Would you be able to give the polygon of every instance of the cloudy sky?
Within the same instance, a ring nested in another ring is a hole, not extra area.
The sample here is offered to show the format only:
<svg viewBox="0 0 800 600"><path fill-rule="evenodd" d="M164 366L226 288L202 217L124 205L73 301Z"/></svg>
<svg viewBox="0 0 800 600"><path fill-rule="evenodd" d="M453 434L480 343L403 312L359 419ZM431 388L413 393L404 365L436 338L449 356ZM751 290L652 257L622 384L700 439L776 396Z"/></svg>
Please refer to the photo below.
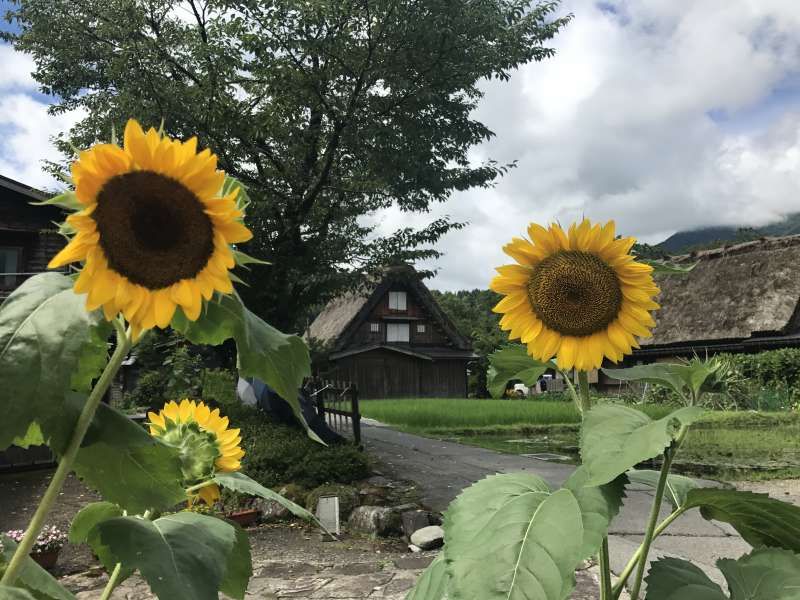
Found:
<svg viewBox="0 0 800 600"><path fill-rule="evenodd" d="M493 189L459 193L432 214L416 217L390 212L378 219L386 230L406 224L420 224L441 213L470 223L469 228L450 234L440 245L446 256L435 263L440 271L432 286L444 289L486 287L494 266L506 262L499 248L506 239L522 233L528 221L570 221L584 215L596 220L616 219L619 231L655 243L677 230L710 224L761 225L800 210L800 11L797 0L640 0L599 2L577 0L564 2L563 11L575 13L575 20L555 39L556 58L520 69L509 83L490 82L477 116L498 134L492 141L474 150L474 159L518 160L518 166ZM47 98L37 93L29 59L0 44L0 173L36 186L53 185L40 168L40 160L57 156L49 144L50 135L68 128L81 115L46 116Z"/></svg>

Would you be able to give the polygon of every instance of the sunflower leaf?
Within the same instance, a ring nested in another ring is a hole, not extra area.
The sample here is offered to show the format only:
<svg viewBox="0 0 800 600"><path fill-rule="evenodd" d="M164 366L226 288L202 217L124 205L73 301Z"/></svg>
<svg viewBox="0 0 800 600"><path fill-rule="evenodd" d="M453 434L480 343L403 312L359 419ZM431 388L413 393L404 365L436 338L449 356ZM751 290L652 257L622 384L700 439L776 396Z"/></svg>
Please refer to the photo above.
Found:
<svg viewBox="0 0 800 600"><path fill-rule="evenodd" d="M0 405L4 415L0 422L0 449L8 447L15 438L25 436L32 422L59 416L62 410L64 391L70 387L74 373L96 347L91 329L100 323L102 317L98 312L89 313L84 309L85 298L72 292L73 280L59 273L44 273L27 280L8 297L0 308L0 382Z"/></svg>
<svg viewBox="0 0 800 600"><path fill-rule="evenodd" d="M696 480L680 475L670 474L667 479L665 493L665 497L672 505L674 510L685 504L688 493L693 489L701 487ZM660 472L653 470L631 470L627 472L627 476L630 482L648 486L654 489L657 487L660 477Z"/></svg>
<svg viewBox="0 0 800 600"><path fill-rule="evenodd" d="M684 363L656 363L619 369L603 369L604 373L611 378L624 381L640 381L662 385L668 387L681 397L688 400L692 396L696 397L702 392L711 392L722 391L729 367L726 361L716 358L705 360L695 358Z"/></svg>
<svg viewBox="0 0 800 600"><path fill-rule="evenodd" d="M138 570L159 598L174 600L217 600L219 589L236 598L243 598L245 589L252 572L249 547L239 528L224 520L191 512L180 512L151 521L136 517L119 517L103 521L97 525L101 541L119 558L125 567Z"/></svg>
<svg viewBox="0 0 800 600"><path fill-rule="evenodd" d="M218 295L207 303L204 313L197 321L189 321L181 311L177 311L171 326L181 333L192 343L218 345L233 337L237 345L239 373L241 377L254 377L263 381L290 405L298 421L305 427L309 437L322 443L316 434L308 427L298 400L298 391L304 379L310 375L310 361L308 349L302 339L297 336L284 334L268 324L245 307L238 296L228 295Z"/></svg>
<svg viewBox="0 0 800 600"><path fill-rule="evenodd" d="M500 349L489 355L490 368L488 374L487 386L493 398L499 398L503 396L509 381L520 380L528 387L534 387L539 377L549 369L556 369L556 365L552 361L542 362L536 360L529 356L524 345L514 344Z"/></svg>
<svg viewBox="0 0 800 600"><path fill-rule="evenodd" d="M107 500L115 503L131 513L142 513L149 509L168 509L186 498L183 486L179 451L150 436L143 428L115 409L100 403L74 463L75 473L90 487L98 491ZM43 422L42 429L49 442L50 447L59 455L63 453L86 398L84 394L70 393L63 405L61 414Z"/></svg>
<svg viewBox="0 0 800 600"><path fill-rule="evenodd" d="M444 552L449 578L448 596L454 600L478 598L482 600L523 600L531 597L530 590L537 590L536 598L543 600L563 600L569 597L575 583L574 572L580 561L583 531L580 507L573 494L565 488L551 494L546 483L538 477L527 474L518 473L489 477L466 489L451 505L447 512L444 526L446 542Z"/></svg>
<svg viewBox="0 0 800 600"><path fill-rule="evenodd" d="M37 600L28 591L22 588L15 587L11 587L4 585L0 585L0 597L4 600Z"/></svg>
<svg viewBox="0 0 800 600"><path fill-rule="evenodd" d="M14 583L18 587L25 589L37 600L76 600L75 596L60 584L57 580L30 557L26 557ZM18 545L12 539L4 535L0 535L0 573L4 572ZM0 597L5 599L5 595Z"/></svg>
<svg viewBox="0 0 800 600"><path fill-rule="evenodd" d="M421 575L414 587L407 595L405 600L447 600L448 577L443 553L440 553Z"/></svg>
<svg viewBox="0 0 800 600"><path fill-rule="evenodd" d="M30 204L37 206L48 205L54 205L72 211L79 211L86 207L77 199L74 191L70 190L39 202L31 202Z"/></svg>
<svg viewBox="0 0 800 600"><path fill-rule="evenodd" d="M110 548L101 541L97 525L106 520L123 516L123 510L114 503L102 501L88 504L80 510L71 523L69 534L69 541L73 544L85 543L89 545L106 570L110 573L120 561ZM119 584L133 574L133 570L129 568L123 568L118 578Z"/></svg>
<svg viewBox="0 0 800 600"><path fill-rule="evenodd" d="M652 562L649 572L645 580L647 584L647 590L645 600L728 600L722 589L707 576L701 569L690 562L681 559L669 558L662 558Z"/></svg>
<svg viewBox="0 0 800 600"><path fill-rule="evenodd" d="M579 466L565 482L564 487L572 492L576 499L581 510L583 526L583 544L581 552L581 558L586 559L596 554L600 548L603 540L607 535L611 521L617 516L622 505L622 501L625 496L625 487L628 479L623 475L604 485L598 486L585 486L589 474L585 467Z"/></svg>
<svg viewBox="0 0 800 600"><path fill-rule="evenodd" d="M586 485L600 485L608 483L641 462L661 455L677 436L682 427L689 425L704 416L707 411L698 407L685 407L673 412L660 420L655 421L645 414L630 407L613 404L603 404L594 407L585 415L581 430L581 453L582 461L589 474Z"/></svg>
<svg viewBox="0 0 800 600"><path fill-rule="evenodd" d="M715 520L729 523L742 537L746 542L755 547L763 546L781 548L800 553L800 507L769 497L768 495L736 490L711 488L697 488L689 491L683 506L687 508L699 507L702 516L708 520Z"/></svg>

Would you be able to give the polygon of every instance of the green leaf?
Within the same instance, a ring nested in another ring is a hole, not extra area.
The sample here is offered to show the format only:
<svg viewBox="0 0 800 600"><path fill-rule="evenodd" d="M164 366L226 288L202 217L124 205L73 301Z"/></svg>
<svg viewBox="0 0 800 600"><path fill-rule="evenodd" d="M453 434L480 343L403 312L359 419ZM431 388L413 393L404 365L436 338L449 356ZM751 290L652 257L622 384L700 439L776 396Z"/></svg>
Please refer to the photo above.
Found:
<svg viewBox="0 0 800 600"><path fill-rule="evenodd" d="M73 544L79 544L84 543L88 544L108 572L112 572L119 561L118 557L101 541L97 525L107 520L123 516L123 510L114 503L102 501L88 504L80 510L73 520L69 532L69 541ZM121 582L128 578L133 573L133 569L123 568L118 581Z"/></svg>
<svg viewBox="0 0 800 600"><path fill-rule="evenodd" d="M26 449L32 446L44 445L46 443L40 427L37 422L31 422L24 436L14 438L12 444Z"/></svg>
<svg viewBox="0 0 800 600"><path fill-rule="evenodd" d="M107 500L132 513L142 513L149 509L167 509L184 500L186 496L182 483L181 465L178 450L164 444L126 416L108 405L100 404L79 451L74 466L75 473L88 485L99 492ZM51 446L57 454L62 454L85 400L84 394L70 393L63 407L64 412L57 418L49 419L41 426L51 441Z"/></svg>
<svg viewBox="0 0 800 600"><path fill-rule="evenodd" d="M90 329L89 338L82 348L77 367L71 378L71 389L77 391L84 391L88 393L92 387L93 381L99 377L108 362L109 357L108 350L108 340L114 326L108 321L101 321Z"/></svg>
<svg viewBox="0 0 800 600"><path fill-rule="evenodd" d="M697 407L684 407L659 420L654 421L644 413L626 406L613 404L602 404L593 408L585 415L581 432L581 452L582 462L590 474L586 485L599 485L608 483L637 464L662 454L665 448L671 444L683 426L687 426L702 417L707 411Z"/></svg>
<svg viewBox="0 0 800 600"><path fill-rule="evenodd" d="M70 190L39 202L31 202L30 204L35 206L50 205L55 205L70 211L78 211L83 209L86 207L77 198L74 191Z"/></svg>
<svg viewBox="0 0 800 600"><path fill-rule="evenodd" d="M731 595L731 600L798 600L800 596L800 556L784 550L771 548L769 549L759 549L737 560L721 559L717 561L717 565L727 581Z"/></svg>
<svg viewBox="0 0 800 600"><path fill-rule="evenodd" d="M261 379L290 404L297 419L306 427L309 437L323 443L309 428L301 411L297 393L305 377L310 376L310 362L308 350L302 339L297 336L282 333L265 322L246 308L238 297L230 295L218 295L207 304L205 312L196 323L189 320L178 310L171 326L193 343L217 345L232 337L237 343L239 372L242 377L255 377Z"/></svg>
<svg viewBox="0 0 800 600"><path fill-rule="evenodd" d="M453 599L518 600L533 598L544 600L563 600L569 596L574 586L574 571L580 561L583 532L580 508L573 494L564 488L550 495L546 482L535 476L521 473L489 477L466 489L451 505L445 517L445 557L450 584L449 596Z"/></svg>
<svg viewBox="0 0 800 600"><path fill-rule="evenodd" d="M232 176L226 174L221 191L221 195L224 196L230 193L235 189L240 190L236 199L237 208L244 211L251 202L246 186Z"/></svg>
<svg viewBox="0 0 800 600"><path fill-rule="evenodd" d="M0 403L4 416L0 423L0 449L8 447L15 438L26 436L31 422L59 416L62 411L64 391L68 389L91 337L91 328L103 318L97 313L87 313L85 309L85 297L76 295L72 290L73 280L58 273L44 273L27 280L7 298L0 308Z"/></svg>
<svg viewBox="0 0 800 600"><path fill-rule="evenodd" d="M699 507L702 516L708 520L715 520L728 523L752 546L757 547L764 546L781 548L800 553L800 507L771 498L767 495L735 490L710 488L699 488L689 490L684 507L689 508Z"/></svg>
<svg viewBox="0 0 800 600"><path fill-rule="evenodd" d="M682 398L689 400L698 396L702 392L709 392L722 391L723 380L729 369L729 365L722 358L717 357L706 360L697 358L681 363L655 363L620 369L602 369L608 377L624 381L641 381L665 386L671 389Z"/></svg>
<svg viewBox="0 0 800 600"><path fill-rule="evenodd" d="M22 587L38 600L76 600L75 596L61 585L57 580L30 557L26 557L14 583L18 587ZM0 575L4 572L18 545L12 539L4 535L0 535Z"/></svg>
<svg viewBox="0 0 800 600"><path fill-rule="evenodd" d="M498 398L502 397L510 380L521 380L527 387L534 387L539 377L549 369L557 368L551 361L544 363L536 360L529 356L526 349L523 345L516 344L507 346L489 355L490 368L488 374L487 387L493 397Z"/></svg>
<svg viewBox="0 0 800 600"><path fill-rule="evenodd" d="M643 263L647 264L653 267L653 275L685 275L689 273L693 270L697 263L685 266L658 260L637 258L637 261Z"/></svg>
<svg viewBox="0 0 800 600"><path fill-rule="evenodd" d="M252 562L249 539L244 529L235 523L231 523L235 531L235 542L229 553L226 568L225 576L220 586L220 591L233 598L240 599L244 598L252 572Z"/></svg>
<svg viewBox="0 0 800 600"><path fill-rule="evenodd" d="M700 487L699 483L691 478L679 475L670 474L668 477L665 492L665 497L672 505L675 510L684 504L688 493L693 489ZM660 472L652 470L632 470L627 473L628 478L631 482L649 486L655 489L660 478Z"/></svg>
<svg viewBox="0 0 800 600"><path fill-rule="evenodd" d="M581 560L586 559L597 554L607 533L611 522L618 514L625 496L625 486L628 480L623 474L606 485L586 487L590 472L584 467L580 465L565 482L564 487L572 492L576 499L581 511L583 527L583 543L581 551Z"/></svg>
<svg viewBox="0 0 800 600"><path fill-rule="evenodd" d="M672 558L663 558L652 562L649 572L645 580L647 584L647 592L644 600L728 600L722 589L707 576L700 568L685 560Z"/></svg>
<svg viewBox="0 0 800 600"><path fill-rule="evenodd" d="M37 600L27 590L15 587L11 587L4 585L0 585L0 599L7 600Z"/></svg>
<svg viewBox="0 0 800 600"><path fill-rule="evenodd" d="M251 568L231 567L230 561L233 554L237 561L245 559L237 527L223 520L190 512L180 512L151 521L136 517L118 517L97 524L102 542L119 558L125 567L138 569L158 597L165 600L217 600L219 590L224 587L227 594L243 599L244 590L251 573Z"/></svg>
<svg viewBox="0 0 800 600"><path fill-rule="evenodd" d="M730 559L719 559L717 565L727 581L731 600L798 600L800 596L800 556L784 550L771 548L757 550L736 560ZM646 580L647 584L646 600L729 600L722 589L708 578L702 570L690 563L679 559L667 558L653 562Z"/></svg>
<svg viewBox="0 0 800 600"><path fill-rule="evenodd" d="M413 589L406 595L405 600L447 600L447 594L448 580L445 561L443 553L440 553L422 574Z"/></svg>
<svg viewBox="0 0 800 600"><path fill-rule="evenodd" d="M236 492L257 496L265 499L277 502L289 510L293 515L312 522L318 523L317 518L311 513L302 507L250 478L241 472L231 472L229 473L217 473L214 477L214 482L221 486Z"/></svg>
<svg viewBox="0 0 800 600"><path fill-rule="evenodd" d="M251 256L239 250L234 249L233 252L234 259L237 265L241 266L246 268L246 265L252 264L261 265L269 265L272 263Z"/></svg>

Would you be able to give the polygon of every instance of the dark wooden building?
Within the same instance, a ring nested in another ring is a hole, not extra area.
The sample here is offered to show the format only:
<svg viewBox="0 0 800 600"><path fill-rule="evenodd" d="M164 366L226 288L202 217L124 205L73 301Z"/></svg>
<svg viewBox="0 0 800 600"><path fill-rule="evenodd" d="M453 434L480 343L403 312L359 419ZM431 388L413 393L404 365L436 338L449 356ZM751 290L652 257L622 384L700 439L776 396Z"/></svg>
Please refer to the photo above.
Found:
<svg viewBox="0 0 800 600"><path fill-rule="evenodd" d="M414 397L467 397L467 364L476 357L468 340L460 334L436 302L413 268L404 265L388 268L382 280L360 293L349 293L331 301L309 327L306 335L312 343L325 349L324 358L315 362L315 369L326 378L354 381L358 386L360 396L367 398Z"/></svg>
<svg viewBox="0 0 800 600"><path fill-rule="evenodd" d="M47 197L44 193L24 184L0 175L0 301L6 297L28 277L47 270L47 263L66 243L65 238L58 234L56 223L63 220L65 214L56 206L32 206L31 202L41 201Z"/></svg>

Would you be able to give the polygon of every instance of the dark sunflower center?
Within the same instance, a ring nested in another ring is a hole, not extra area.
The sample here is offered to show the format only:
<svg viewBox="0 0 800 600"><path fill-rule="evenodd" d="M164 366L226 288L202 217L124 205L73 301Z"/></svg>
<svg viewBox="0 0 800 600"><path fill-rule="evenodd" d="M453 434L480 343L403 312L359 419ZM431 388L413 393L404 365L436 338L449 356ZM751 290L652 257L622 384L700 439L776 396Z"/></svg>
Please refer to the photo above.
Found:
<svg viewBox="0 0 800 600"><path fill-rule="evenodd" d="M546 326L562 335L577 336L586 336L606 328L616 318L622 303L622 295L619 282L613 269L598 257L588 253L576 251L563 251L546 258L536 266L528 286L528 293L532 309Z"/></svg>
<svg viewBox="0 0 800 600"><path fill-rule="evenodd" d="M182 279L193 278L204 268L213 252L213 229L211 220L204 212L202 203L192 192L176 180L151 171L138 171L112 177L99 192L97 209L91 214L96 221L100 237L99 242L112 269L125 276L131 281L150 289L164 288Z"/></svg>

